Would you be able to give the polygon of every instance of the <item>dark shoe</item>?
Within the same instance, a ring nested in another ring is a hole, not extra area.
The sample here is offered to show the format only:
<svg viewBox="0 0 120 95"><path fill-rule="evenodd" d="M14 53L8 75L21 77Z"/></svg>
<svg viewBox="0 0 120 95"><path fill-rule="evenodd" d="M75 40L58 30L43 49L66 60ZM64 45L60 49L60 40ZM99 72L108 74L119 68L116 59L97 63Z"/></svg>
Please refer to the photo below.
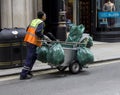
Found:
<svg viewBox="0 0 120 95"><path fill-rule="evenodd" d="M31 71L27 73L29 74L28 75L32 77L33 77L33 75Z"/></svg>
<svg viewBox="0 0 120 95"><path fill-rule="evenodd" d="M32 79L31 78L33 77L30 75L28 75L24 77L22 76L20 76L20 80Z"/></svg>

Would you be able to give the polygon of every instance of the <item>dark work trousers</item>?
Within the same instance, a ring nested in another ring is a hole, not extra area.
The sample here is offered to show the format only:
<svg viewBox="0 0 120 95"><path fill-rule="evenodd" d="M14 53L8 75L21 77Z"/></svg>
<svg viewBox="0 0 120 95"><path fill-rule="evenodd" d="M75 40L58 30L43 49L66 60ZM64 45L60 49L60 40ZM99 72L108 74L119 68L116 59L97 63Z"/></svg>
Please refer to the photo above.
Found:
<svg viewBox="0 0 120 95"><path fill-rule="evenodd" d="M21 74L21 76L26 77L27 74L31 71L34 64L37 58L36 50L37 46L33 45L34 44L27 43L27 52L26 61L23 67Z"/></svg>

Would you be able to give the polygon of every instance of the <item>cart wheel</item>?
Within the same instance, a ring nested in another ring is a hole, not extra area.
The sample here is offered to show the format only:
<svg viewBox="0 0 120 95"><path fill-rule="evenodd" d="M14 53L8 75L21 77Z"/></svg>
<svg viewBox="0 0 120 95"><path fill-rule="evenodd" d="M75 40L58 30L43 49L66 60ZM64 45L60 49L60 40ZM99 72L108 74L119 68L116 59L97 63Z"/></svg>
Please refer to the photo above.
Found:
<svg viewBox="0 0 120 95"><path fill-rule="evenodd" d="M64 70L68 67L66 66L61 66L56 68L60 71L66 71Z"/></svg>
<svg viewBox="0 0 120 95"><path fill-rule="evenodd" d="M82 67L77 61L72 63L71 63L69 67L69 71L74 74L75 74L79 73L82 68Z"/></svg>

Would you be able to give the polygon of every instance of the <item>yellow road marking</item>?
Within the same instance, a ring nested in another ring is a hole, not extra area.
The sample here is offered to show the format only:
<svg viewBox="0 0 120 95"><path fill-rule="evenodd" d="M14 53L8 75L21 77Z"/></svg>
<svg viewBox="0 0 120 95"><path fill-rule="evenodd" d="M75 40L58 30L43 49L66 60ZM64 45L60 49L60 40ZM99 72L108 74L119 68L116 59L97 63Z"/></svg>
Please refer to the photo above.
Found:
<svg viewBox="0 0 120 95"><path fill-rule="evenodd" d="M112 61L104 62L93 64L89 65L89 67L92 67L105 65L118 63L120 62L120 60L116 60Z"/></svg>
<svg viewBox="0 0 120 95"><path fill-rule="evenodd" d="M5 81L16 79L19 79L20 75L18 74L16 75L7 76L3 77L0 77L0 82ZM53 70L41 71L33 72L34 77L35 76L42 75L55 72L58 70L54 69L55 70L51 69Z"/></svg>

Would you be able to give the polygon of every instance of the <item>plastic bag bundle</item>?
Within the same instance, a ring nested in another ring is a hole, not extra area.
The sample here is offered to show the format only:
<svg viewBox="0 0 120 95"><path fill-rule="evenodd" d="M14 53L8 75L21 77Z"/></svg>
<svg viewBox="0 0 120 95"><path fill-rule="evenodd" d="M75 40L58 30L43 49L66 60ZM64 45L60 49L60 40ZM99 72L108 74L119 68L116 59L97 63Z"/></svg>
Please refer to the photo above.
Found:
<svg viewBox="0 0 120 95"><path fill-rule="evenodd" d="M89 48L92 46L93 46L93 38L90 36L89 35L88 41L86 47Z"/></svg>
<svg viewBox="0 0 120 95"><path fill-rule="evenodd" d="M56 43L53 45L51 46L53 47L50 47L47 57L48 64L49 63L50 63L56 66L57 66L63 63L64 61L64 51L61 45L62 44Z"/></svg>
<svg viewBox="0 0 120 95"><path fill-rule="evenodd" d="M68 37L66 40L68 42L79 42L80 38L81 38L83 33L85 29L85 28L82 24L78 26L74 25L71 27L69 36Z"/></svg>
<svg viewBox="0 0 120 95"><path fill-rule="evenodd" d="M46 63L47 62L47 58L48 50L49 50L48 46L43 46L41 47L37 47L37 60L42 61L40 62Z"/></svg>
<svg viewBox="0 0 120 95"><path fill-rule="evenodd" d="M82 65L89 64L94 62L94 56L92 52L90 51L91 50L85 47L79 47L79 50L77 52L77 58L80 64Z"/></svg>
<svg viewBox="0 0 120 95"><path fill-rule="evenodd" d="M81 42L81 46L86 46L84 47L91 48L89 47L93 46L93 40L91 36L87 36L89 37L85 37L83 38L85 39L81 40L80 44Z"/></svg>

